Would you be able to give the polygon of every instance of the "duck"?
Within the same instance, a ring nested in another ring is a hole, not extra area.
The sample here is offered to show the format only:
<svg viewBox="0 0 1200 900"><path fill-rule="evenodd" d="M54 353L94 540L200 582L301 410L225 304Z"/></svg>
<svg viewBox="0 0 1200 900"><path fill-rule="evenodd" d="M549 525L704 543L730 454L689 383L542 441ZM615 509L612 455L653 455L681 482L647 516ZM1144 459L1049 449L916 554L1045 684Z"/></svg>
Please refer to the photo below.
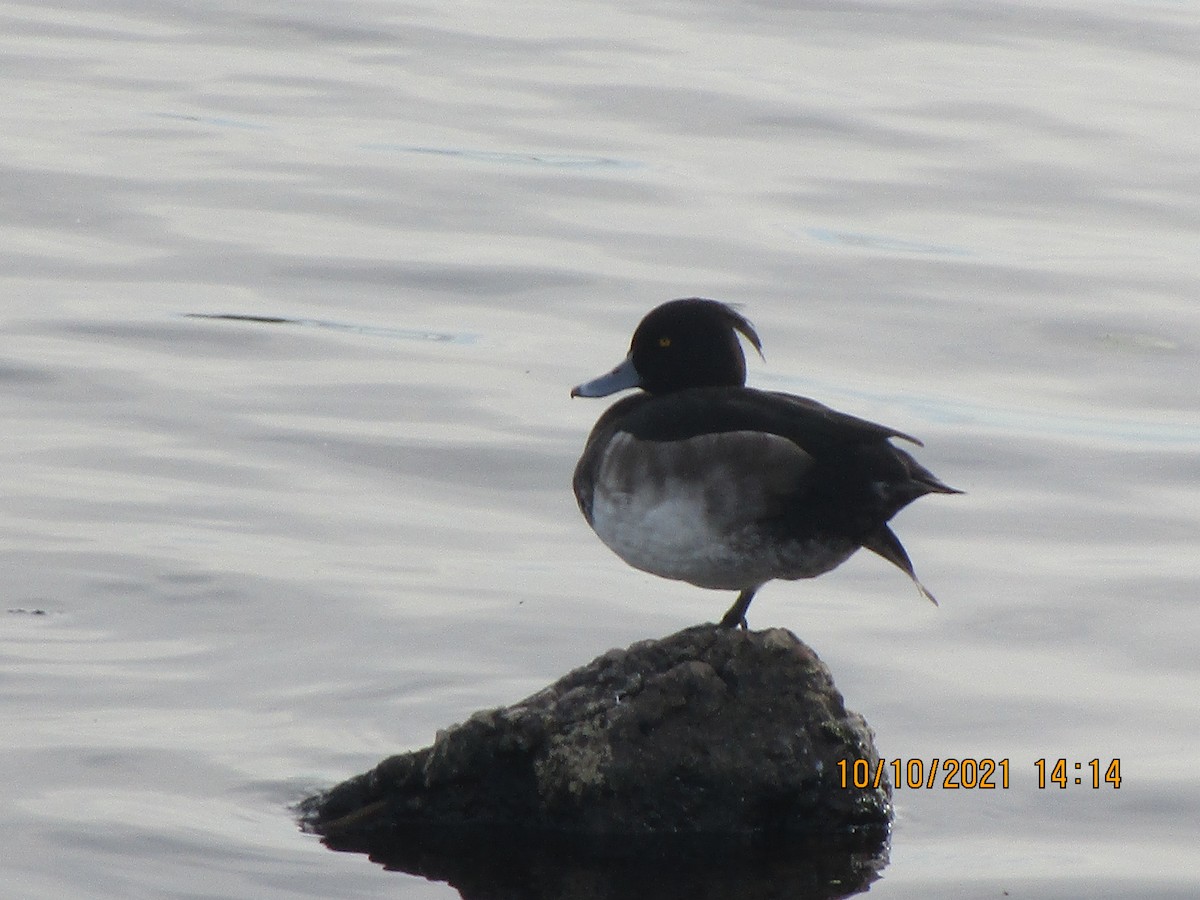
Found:
<svg viewBox="0 0 1200 900"><path fill-rule="evenodd" d="M746 387L746 360L739 335L762 356L762 343L752 324L728 303L693 296L667 302L648 312L634 331L627 357L608 373L573 387L571 397L599 398L635 388L639 391L613 402L592 427L573 475L573 491L583 516L600 540L630 566L648 573L709 589L739 592L718 624L723 628L748 628L747 611L757 591L768 581L814 578L836 568L864 547L906 572L922 597L938 603L917 577L907 552L887 523L901 510L925 494L957 494L892 440L923 446L919 440L893 428L847 414L801 396Z"/></svg>

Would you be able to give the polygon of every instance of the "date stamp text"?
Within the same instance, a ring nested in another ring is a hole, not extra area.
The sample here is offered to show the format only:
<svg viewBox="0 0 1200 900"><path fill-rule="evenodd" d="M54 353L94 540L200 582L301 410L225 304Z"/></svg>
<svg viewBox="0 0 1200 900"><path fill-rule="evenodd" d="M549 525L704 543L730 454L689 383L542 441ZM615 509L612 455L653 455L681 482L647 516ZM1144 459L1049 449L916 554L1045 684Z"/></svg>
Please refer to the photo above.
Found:
<svg viewBox="0 0 1200 900"><path fill-rule="evenodd" d="M841 787L861 789L880 788L887 780L897 789L991 790L1011 788L1010 758L938 758L927 759L882 759L871 761L866 759L840 760L836 763L836 776ZM1043 758L1033 762L1038 789L1077 787L1120 789L1122 779L1120 759L1103 760L1099 758L1078 762L1064 758L1052 759Z"/></svg>

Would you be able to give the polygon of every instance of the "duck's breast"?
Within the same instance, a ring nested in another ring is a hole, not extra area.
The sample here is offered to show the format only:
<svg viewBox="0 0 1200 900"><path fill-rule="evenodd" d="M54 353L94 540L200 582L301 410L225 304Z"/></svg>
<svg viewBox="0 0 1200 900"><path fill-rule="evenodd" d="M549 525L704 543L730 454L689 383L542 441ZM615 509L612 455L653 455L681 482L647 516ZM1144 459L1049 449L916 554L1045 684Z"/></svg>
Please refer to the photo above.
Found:
<svg viewBox="0 0 1200 900"><path fill-rule="evenodd" d="M591 505L591 523L600 539L630 565L648 572L710 588L741 589L780 576L777 529L770 526L782 518L786 506L803 494L814 461L803 449L784 437L756 431L736 431L698 435L681 440L659 441L640 438L618 429L607 443L593 473Z"/></svg>

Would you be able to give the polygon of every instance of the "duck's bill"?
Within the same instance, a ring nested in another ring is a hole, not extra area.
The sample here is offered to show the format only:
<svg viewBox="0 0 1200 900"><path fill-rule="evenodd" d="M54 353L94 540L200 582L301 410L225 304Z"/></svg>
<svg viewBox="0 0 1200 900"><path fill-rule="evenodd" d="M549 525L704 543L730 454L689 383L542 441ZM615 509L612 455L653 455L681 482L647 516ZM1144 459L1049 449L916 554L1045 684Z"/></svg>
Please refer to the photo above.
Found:
<svg viewBox="0 0 1200 900"><path fill-rule="evenodd" d="M631 358L627 357L624 361L607 374L573 387L571 397L604 397L619 391L640 386L640 376L634 366Z"/></svg>

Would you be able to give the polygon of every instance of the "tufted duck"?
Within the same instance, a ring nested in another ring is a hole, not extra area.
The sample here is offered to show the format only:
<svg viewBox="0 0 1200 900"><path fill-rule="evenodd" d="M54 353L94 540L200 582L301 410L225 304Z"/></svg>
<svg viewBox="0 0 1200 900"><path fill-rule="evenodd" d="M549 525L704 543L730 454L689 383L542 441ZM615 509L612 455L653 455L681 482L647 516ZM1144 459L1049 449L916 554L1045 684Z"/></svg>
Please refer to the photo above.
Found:
<svg viewBox="0 0 1200 900"><path fill-rule="evenodd" d="M712 589L739 590L738 598L719 623L724 627L747 627L746 612L755 593L767 580L813 578L838 566L863 546L906 571L925 598L937 602L918 580L904 548L886 523L900 510L923 494L958 494L888 440L896 437L920 446L920 441L893 429L842 413L807 398L745 387L746 366L738 332L761 354L761 343L752 325L731 307L710 299L690 298L668 302L651 311L636 328L627 358L609 373L572 389L571 396L601 397L632 387L643 391L614 403L595 424L574 474L573 488L583 515L602 541L633 568Z"/></svg>

